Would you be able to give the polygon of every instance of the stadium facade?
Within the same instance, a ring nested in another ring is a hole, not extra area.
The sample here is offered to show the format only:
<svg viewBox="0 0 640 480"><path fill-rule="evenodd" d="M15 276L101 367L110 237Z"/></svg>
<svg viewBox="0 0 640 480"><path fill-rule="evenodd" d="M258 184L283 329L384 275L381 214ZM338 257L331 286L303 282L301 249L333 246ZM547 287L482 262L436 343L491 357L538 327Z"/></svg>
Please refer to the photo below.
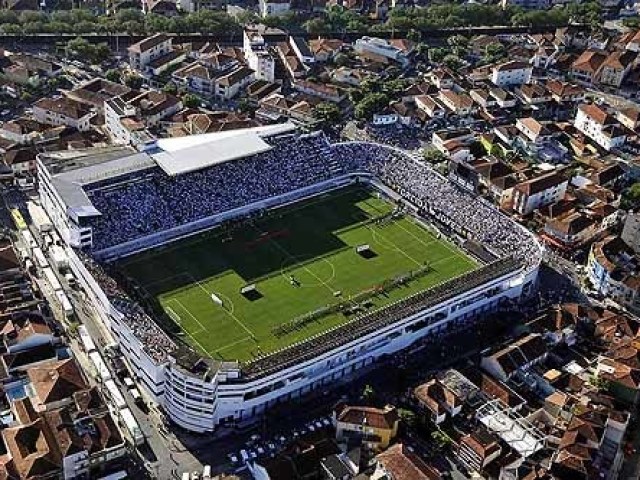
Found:
<svg viewBox="0 0 640 480"><path fill-rule="evenodd" d="M501 307L516 304L534 292L542 254L540 245L530 233L478 198L460 190L415 158L392 148L366 143L331 144L320 134L301 135L286 125L164 140L145 153L123 148L90 149L85 151L42 154L38 159L40 200L67 245L72 268L90 304L112 334L149 396L163 407L172 421L191 431L206 432L252 420L272 406L358 374L363 368L390 354L410 348L426 338L446 333ZM226 220L305 198L356 182L365 182L395 198L454 238L482 263L478 269L359 317L319 335L243 364L203 358L166 333L107 272L110 261L209 229ZM218 182L223 174L226 191L219 198L207 190L197 197L195 183ZM165 208L181 210L166 218ZM255 175L261 176L254 185L235 185L253 181ZM198 202L197 208L185 208L188 202ZM185 198L170 198L177 192ZM293 161L291 151L299 152Z"/></svg>

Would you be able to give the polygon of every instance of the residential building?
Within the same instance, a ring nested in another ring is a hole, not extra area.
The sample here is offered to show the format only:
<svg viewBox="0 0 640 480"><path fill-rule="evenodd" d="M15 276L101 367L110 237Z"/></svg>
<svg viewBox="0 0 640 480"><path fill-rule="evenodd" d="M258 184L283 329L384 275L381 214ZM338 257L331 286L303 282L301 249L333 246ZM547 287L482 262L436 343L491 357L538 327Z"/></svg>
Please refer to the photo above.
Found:
<svg viewBox="0 0 640 480"><path fill-rule="evenodd" d="M375 457L376 465L372 478L379 479L390 478L396 480L432 480L437 479L441 476L433 467L429 465L416 453L403 444L399 443L389 448Z"/></svg>
<svg viewBox="0 0 640 480"><path fill-rule="evenodd" d="M492 71L491 80L493 84L499 87L507 87L523 85L530 82L533 69L532 66L527 63L516 61L509 61L495 66Z"/></svg>
<svg viewBox="0 0 640 480"><path fill-rule="evenodd" d="M481 362L481 367L486 371L499 380L504 382L510 379L519 371L525 370L545 359L548 353L547 347L543 338L539 333L532 333L519 339L508 346L491 355L482 357Z"/></svg>
<svg viewBox="0 0 640 480"><path fill-rule="evenodd" d="M629 212L626 217L621 235L622 240L637 254L640 253L640 213L634 212Z"/></svg>
<svg viewBox="0 0 640 480"><path fill-rule="evenodd" d="M95 114L85 105L80 103L63 97L57 98L44 98L37 101L33 106L33 116L35 120L41 123L58 126L61 125L72 127L80 131L87 131L91 129L91 119Z"/></svg>
<svg viewBox="0 0 640 480"><path fill-rule="evenodd" d="M469 116L473 112L474 106L473 100L467 93L458 93L453 90L446 90L441 90L438 98L442 103L444 105L455 114L461 116Z"/></svg>
<svg viewBox="0 0 640 480"><path fill-rule="evenodd" d="M636 313L640 312L640 277L638 273L640 266L638 258L633 250L619 237L611 236L593 244L588 258L587 271L588 278L592 285L594 290L603 295L607 296L621 305Z"/></svg>
<svg viewBox="0 0 640 480"><path fill-rule="evenodd" d="M578 107L575 119L575 127L604 149L609 151L623 145L626 141L626 134L617 122L614 117L610 115L600 107L594 104L583 104Z"/></svg>
<svg viewBox="0 0 640 480"><path fill-rule="evenodd" d="M637 54L630 51L617 51L610 53L601 66L598 77L598 81L602 84L616 87L620 87L624 79L636 62Z"/></svg>
<svg viewBox="0 0 640 480"><path fill-rule="evenodd" d="M397 435L399 420L396 408L392 406L387 406L380 408L357 406L351 406L339 404L334 411L333 416L337 442L353 442L374 450L386 449Z"/></svg>
<svg viewBox="0 0 640 480"><path fill-rule="evenodd" d="M433 379L420 385L414 389L413 395L420 408L428 415L428 419L435 424L438 425L445 421L447 416L454 417L460 413L463 402L456 394L445 385L437 379Z"/></svg>
<svg viewBox="0 0 640 480"><path fill-rule="evenodd" d="M592 50L586 50L572 63L570 74L574 80L588 84L594 83L597 79L601 68L607 57L604 53Z"/></svg>
<svg viewBox="0 0 640 480"><path fill-rule="evenodd" d="M552 172L520 183L514 187L513 200L513 209L521 215L527 215L539 208L559 201L564 197L568 184L568 180L556 173Z"/></svg>
<svg viewBox="0 0 640 480"><path fill-rule="evenodd" d="M272 16L276 16L283 15L291 9L291 5L290 0L259 0L258 5L260 16L263 18Z"/></svg>
<svg viewBox="0 0 640 480"><path fill-rule="evenodd" d="M410 56L413 51L413 45L408 45L396 46L393 41L377 38L365 36L355 41L353 49L358 53L369 53L383 57L397 62L403 66L408 65Z"/></svg>
<svg viewBox="0 0 640 480"><path fill-rule="evenodd" d="M462 437L457 447L457 456L467 468L470 472L482 473L489 464L501 456L502 450L500 446L499 439L494 435L483 428L479 428Z"/></svg>
<svg viewBox="0 0 640 480"><path fill-rule="evenodd" d="M144 71L153 61L171 53L173 49L172 44L172 38L163 33L158 33L139 42L132 45L128 48L129 58L129 62L132 68L139 71Z"/></svg>

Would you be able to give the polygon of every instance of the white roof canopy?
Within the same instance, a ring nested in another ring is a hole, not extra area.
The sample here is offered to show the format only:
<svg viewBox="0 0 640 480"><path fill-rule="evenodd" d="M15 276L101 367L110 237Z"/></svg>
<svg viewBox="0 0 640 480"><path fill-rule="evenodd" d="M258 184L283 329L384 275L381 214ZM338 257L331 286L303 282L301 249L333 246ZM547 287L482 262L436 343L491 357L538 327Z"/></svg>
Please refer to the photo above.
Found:
<svg viewBox="0 0 640 480"><path fill-rule="evenodd" d="M211 166L257 154L270 150L272 147L261 137L286 132L295 128L290 123L272 126L252 128L183 137L157 140L158 151L150 152L151 156L167 175L174 176L195 171Z"/></svg>

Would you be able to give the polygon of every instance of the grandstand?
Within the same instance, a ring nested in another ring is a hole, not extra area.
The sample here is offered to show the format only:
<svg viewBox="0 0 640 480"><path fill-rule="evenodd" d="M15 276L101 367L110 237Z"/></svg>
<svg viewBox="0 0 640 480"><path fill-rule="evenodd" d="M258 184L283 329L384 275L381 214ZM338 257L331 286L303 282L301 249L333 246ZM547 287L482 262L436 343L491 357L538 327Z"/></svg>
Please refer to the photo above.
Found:
<svg viewBox="0 0 640 480"><path fill-rule="evenodd" d="M289 398L355 373L368 364L431 336L439 335L533 293L542 250L528 232L482 200L456 187L419 160L397 149L364 142L332 144L320 133L301 135L287 127L277 126L160 141L147 153L119 148L45 154L38 156L41 202L70 249L70 265L100 316L113 333L148 392L178 424L193 431L212 431L221 425L255 417L275 401ZM199 388L186 399L183 386L186 380Z"/></svg>

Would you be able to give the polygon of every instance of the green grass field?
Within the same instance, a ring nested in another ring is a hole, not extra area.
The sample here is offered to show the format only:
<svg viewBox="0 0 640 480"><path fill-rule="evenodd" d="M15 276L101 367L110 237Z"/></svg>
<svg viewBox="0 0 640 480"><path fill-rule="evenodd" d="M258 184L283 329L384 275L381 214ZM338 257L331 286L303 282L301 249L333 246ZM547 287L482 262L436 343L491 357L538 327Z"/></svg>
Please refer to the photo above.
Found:
<svg viewBox="0 0 640 480"><path fill-rule="evenodd" d="M476 262L448 241L438 238L411 217L389 218L395 206L371 191L358 187L350 187L326 195L285 207L230 234L216 230L126 259L119 266L158 301L169 317L181 327L187 341L201 352L218 359L248 361L257 355L275 351L348 321L352 318L341 312L324 314L289 333L273 332L275 327L326 306L344 302L354 303L352 297L395 277L429 267L427 272L385 293L358 303L364 311L382 306L476 268ZM259 298L248 299L239 292L247 284L255 284ZM367 259L356 252L356 246L369 244L374 255ZM224 301L222 307L211 300L212 293ZM300 283L291 285L291 275Z"/></svg>

